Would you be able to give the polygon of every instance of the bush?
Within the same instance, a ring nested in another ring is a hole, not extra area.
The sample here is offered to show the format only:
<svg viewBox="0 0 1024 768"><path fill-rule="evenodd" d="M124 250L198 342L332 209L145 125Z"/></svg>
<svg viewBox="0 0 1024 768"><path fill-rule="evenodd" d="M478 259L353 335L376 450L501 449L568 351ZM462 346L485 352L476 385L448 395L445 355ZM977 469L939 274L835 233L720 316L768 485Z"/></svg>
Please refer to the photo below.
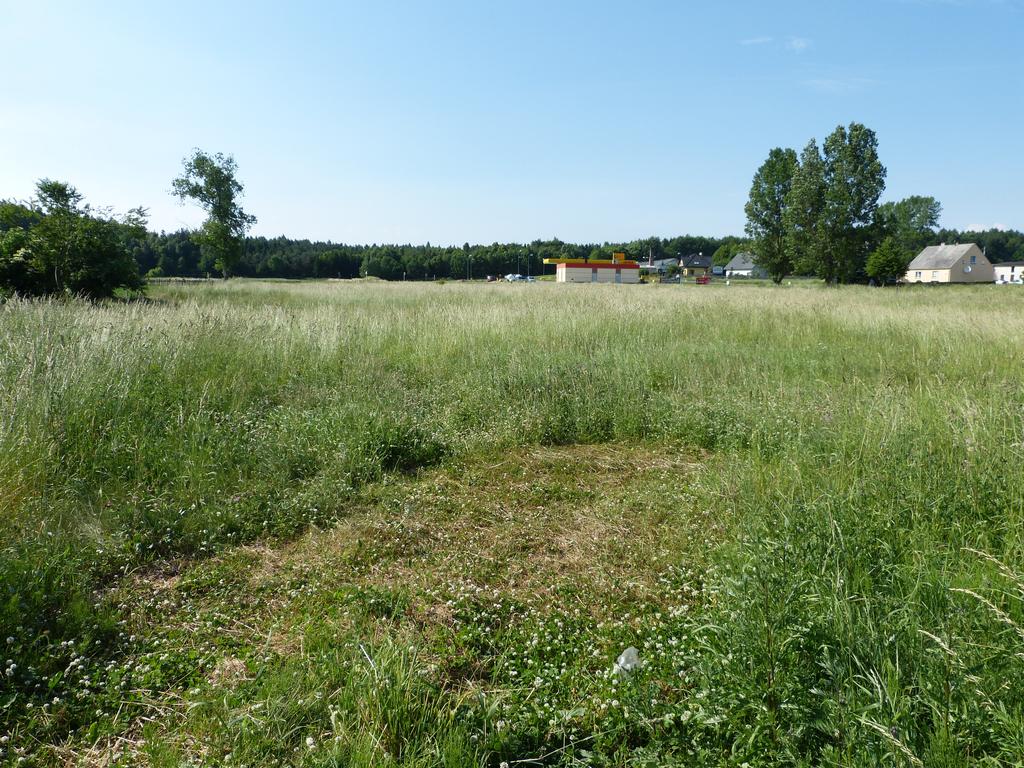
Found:
<svg viewBox="0 0 1024 768"><path fill-rule="evenodd" d="M17 204L7 202L0 220L0 288L26 295L73 294L95 299L112 297L117 289L137 290L142 287L137 265L129 247L131 243L145 237L145 218L140 208L120 218L92 210L73 186L60 182L45 180L38 183L38 209L21 206L21 216L14 215Z"/></svg>

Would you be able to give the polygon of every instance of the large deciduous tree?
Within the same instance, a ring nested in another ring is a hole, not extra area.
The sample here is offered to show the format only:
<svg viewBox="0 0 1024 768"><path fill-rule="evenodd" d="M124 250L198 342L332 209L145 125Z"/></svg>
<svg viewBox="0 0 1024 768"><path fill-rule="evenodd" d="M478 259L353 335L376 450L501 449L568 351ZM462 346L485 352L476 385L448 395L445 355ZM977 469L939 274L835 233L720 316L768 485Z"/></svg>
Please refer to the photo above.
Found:
<svg viewBox="0 0 1024 768"><path fill-rule="evenodd" d="M879 224L885 236L894 238L900 249L914 253L918 252L934 239L941 212L941 204L932 196L911 196L897 202L888 202L879 206L878 211Z"/></svg>
<svg viewBox="0 0 1024 768"><path fill-rule="evenodd" d="M756 263L767 271L773 282L780 283L792 270L793 266L786 247L785 207L798 163L796 153L791 149L776 148L771 150L768 157L755 174L745 209L747 217L746 233L752 238Z"/></svg>
<svg viewBox="0 0 1024 768"><path fill-rule="evenodd" d="M867 255L877 234L876 219L879 198L884 189L886 170L879 160L877 138L874 132L860 123L851 123L849 127L838 126L826 139L824 145L824 205L821 220L825 254L819 274L826 282L849 282L862 276Z"/></svg>
<svg viewBox="0 0 1024 768"><path fill-rule="evenodd" d="M230 276L242 253L242 240L246 232L256 221L255 217L244 212L237 200L245 189L236 177L237 165L233 157L219 153L211 155L197 149L183 161L184 171L173 183L173 193L183 201L194 200L207 212L207 219L194 238L201 248L205 259L212 262L226 279Z"/></svg>
<svg viewBox="0 0 1024 768"><path fill-rule="evenodd" d="M787 253L797 271L806 274L818 274L827 255L821 229L821 221L825 197L824 163L816 141L812 138L801 152L799 165L795 171L784 214Z"/></svg>

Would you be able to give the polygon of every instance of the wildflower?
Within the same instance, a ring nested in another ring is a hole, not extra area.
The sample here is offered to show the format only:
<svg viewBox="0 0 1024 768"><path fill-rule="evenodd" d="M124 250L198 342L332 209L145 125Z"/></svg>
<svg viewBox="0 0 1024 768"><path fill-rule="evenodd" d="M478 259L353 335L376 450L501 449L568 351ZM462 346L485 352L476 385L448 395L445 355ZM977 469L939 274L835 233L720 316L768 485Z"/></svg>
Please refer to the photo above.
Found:
<svg viewBox="0 0 1024 768"><path fill-rule="evenodd" d="M307 736L305 741L307 748L312 749L315 745L315 739L311 736Z"/></svg>

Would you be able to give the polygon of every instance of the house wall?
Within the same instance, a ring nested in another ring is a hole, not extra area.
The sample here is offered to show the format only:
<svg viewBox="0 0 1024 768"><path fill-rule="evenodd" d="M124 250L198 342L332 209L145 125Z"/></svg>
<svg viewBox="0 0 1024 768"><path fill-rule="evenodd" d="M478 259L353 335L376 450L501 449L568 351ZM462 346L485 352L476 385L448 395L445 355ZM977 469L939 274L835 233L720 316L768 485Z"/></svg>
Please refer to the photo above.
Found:
<svg viewBox="0 0 1024 768"><path fill-rule="evenodd" d="M939 270L912 270L908 271L905 277L905 282L935 283L947 283L951 282L948 268ZM919 271L921 276L916 276Z"/></svg>
<svg viewBox="0 0 1024 768"><path fill-rule="evenodd" d="M994 265L995 280L1005 282L1018 281L1024 278L1024 267L1016 265L1010 266L1006 266Z"/></svg>
<svg viewBox="0 0 1024 768"><path fill-rule="evenodd" d="M905 276L905 282L967 283L990 283L995 281L995 272L993 266L979 249L973 247L950 268L935 270L908 270ZM967 264L971 267L970 273L963 270ZM972 254L975 258L975 264L970 263ZM916 276L916 272L921 272L921 277Z"/></svg>
<svg viewBox="0 0 1024 768"><path fill-rule="evenodd" d="M588 283L592 282L634 284L639 283L639 268L628 266L571 266L559 263L556 268L556 282L571 283ZM617 273L620 277L617 281L616 277Z"/></svg>

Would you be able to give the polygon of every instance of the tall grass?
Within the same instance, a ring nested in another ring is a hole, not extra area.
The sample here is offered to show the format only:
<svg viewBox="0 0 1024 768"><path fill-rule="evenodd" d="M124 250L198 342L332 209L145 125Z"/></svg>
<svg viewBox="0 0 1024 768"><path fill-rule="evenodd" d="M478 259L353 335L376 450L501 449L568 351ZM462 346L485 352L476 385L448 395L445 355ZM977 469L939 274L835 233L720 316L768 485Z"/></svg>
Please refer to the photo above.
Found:
<svg viewBox="0 0 1024 768"><path fill-rule="evenodd" d="M251 539L285 535L344 516L353 490L390 472L410 472L459 455L520 445L652 441L701 448L717 461L719 493L706 504L740 517L740 536L722 551L699 664L701 684L714 694L718 715L699 735L677 736L727 760L952 765L1020 759L1024 710L1024 607L1019 578L1024 567L1024 401L1023 298L1002 287L907 291L821 288L414 285L343 283L232 283L162 288L145 304L10 301L0 309L0 624L20 667L0 680L0 704L9 723L68 664L62 638L117 646L117 612L96 607L95 593L114 576L152 560L204 554Z"/></svg>

